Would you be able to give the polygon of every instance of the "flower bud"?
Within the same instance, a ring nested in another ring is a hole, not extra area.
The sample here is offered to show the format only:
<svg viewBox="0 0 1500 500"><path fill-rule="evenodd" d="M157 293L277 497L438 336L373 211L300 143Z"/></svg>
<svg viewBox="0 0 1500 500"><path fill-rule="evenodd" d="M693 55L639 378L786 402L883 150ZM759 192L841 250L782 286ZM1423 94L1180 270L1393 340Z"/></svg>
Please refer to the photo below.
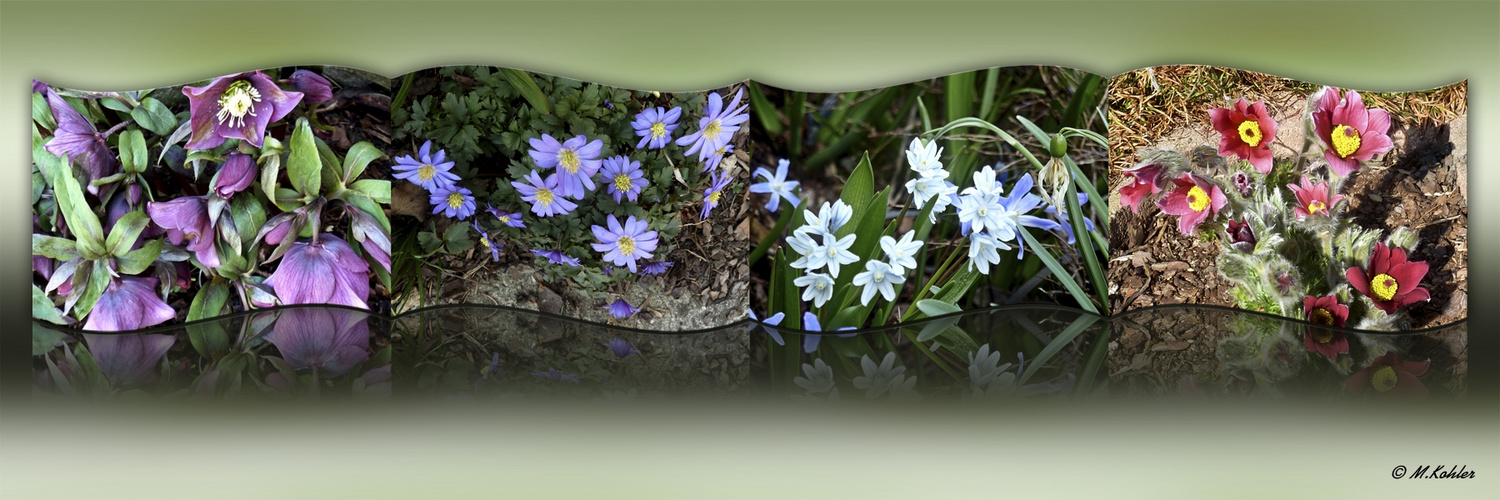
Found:
<svg viewBox="0 0 1500 500"><path fill-rule="evenodd" d="M235 194L249 187L257 175L257 166L251 156L239 153L230 153L220 170L213 179L211 187L218 196L224 199L229 199Z"/></svg>
<svg viewBox="0 0 1500 500"><path fill-rule="evenodd" d="M1231 247L1243 253L1251 253L1258 241L1256 236L1251 229L1249 224L1245 222L1230 220L1227 224L1226 232L1228 236Z"/></svg>
<svg viewBox="0 0 1500 500"><path fill-rule="evenodd" d="M288 78L296 91L303 93L305 102L314 106L332 99L333 95L331 83L325 78L313 72L306 70L297 70Z"/></svg>
<svg viewBox="0 0 1500 500"><path fill-rule="evenodd" d="M1234 186L1241 196L1248 196L1252 188L1252 181L1248 173L1241 171L1233 173L1232 180Z"/></svg>
<svg viewBox="0 0 1500 500"><path fill-rule="evenodd" d="M1067 145L1066 138L1060 133L1052 135L1049 152L1051 156L1055 158L1065 156L1067 153Z"/></svg>

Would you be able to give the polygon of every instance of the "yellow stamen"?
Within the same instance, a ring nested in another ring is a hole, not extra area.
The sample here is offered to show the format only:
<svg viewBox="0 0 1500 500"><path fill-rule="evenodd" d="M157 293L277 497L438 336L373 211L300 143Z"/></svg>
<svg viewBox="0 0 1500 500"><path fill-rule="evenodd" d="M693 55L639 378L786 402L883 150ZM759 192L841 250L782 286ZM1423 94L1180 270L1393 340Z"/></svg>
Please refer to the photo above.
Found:
<svg viewBox="0 0 1500 500"><path fill-rule="evenodd" d="M427 164L423 164L418 169L417 176L419 180L426 181L432 180L434 178L436 171L434 166Z"/></svg>
<svg viewBox="0 0 1500 500"><path fill-rule="evenodd" d="M504 216L498 217L498 220L503 224L508 224L511 220L510 216L508 215Z"/></svg>
<svg viewBox="0 0 1500 500"><path fill-rule="evenodd" d="M631 237L623 235L618 238L616 243L621 253L625 255L632 255L635 251L636 245Z"/></svg>
<svg viewBox="0 0 1500 500"><path fill-rule="evenodd" d="M236 128L244 127L244 116L257 116L254 111L254 104L261 101L260 94L248 80L240 80L231 84L219 98L220 109L216 114L217 121L222 124L227 121L230 126Z"/></svg>
<svg viewBox="0 0 1500 500"><path fill-rule="evenodd" d="M1264 138L1260 129L1258 121L1248 120L1243 122L1239 125L1238 130L1240 137L1244 143L1252 147L1257 147Z"/></svg>
<svg viewBox="0 0 1500 500"><path fill-rule="evenodd" d="M1347 158L1358 150L1361 145L1361 140L1358 131L1346 125L1339 125L1331 132L1331 141L1337 154L1342 158Z"/></svg>
<svg viewBox="0 0 1500 500"><path fill-rule="evenodd" d="M716 206L720 199L722 195L722 191L714 191L708 195L708 199L710 203Z"/></svg>
<svg viewBox="0 0 1500 500"><path fill-rule="evenodd" d="M1208 207L1210 200L1208 195L1202 188L1195 185L1191 187L1187 195L1188 202L1191 209L1196 212L1202 212Z"/></svg>
<svg viewBox="0 0 1500 500"><path fill-rule="evenodd" d="M1329 325L1333 325L1334 318L1331 312L1323 308L1318 308L1313 310L1309 317L1309 320L1315 323Z"/></svg>
<svg viewBox="0 0 1500 500"><path fill-rule="evenodd" d="M491 244L488 238L483 236L481 236L480 243L486 248L490 248Z"/></svg>
<svg viewBox="0 0 1500 500"><path fill-rule="evenodd" d="M704 127L701 136L706 139L716 137L720 134L721 126L719 119L716 119L711 121Z"/></svg>
<svg viewBox="0 0 1500 500"><path fill-rule="evenodd" d="M448 195L447 199L447 203L451 209L459 209L463 204L465 200L462 194L457 192L453 192Z"/></svg>
<svg viewBox="0 0 1500 500"><path fill-rule="evenodd" d="M1310 214L1314 214L1326 210L1327 206L1321 201L1317 200L1313 200L1308 203L1307 210Z"/></svg>
<svg viewBox="0 0 1500 500"><path fill-rule="evenodd" d="M653 139L660 139L666 136L666 125L662 122L654 122L650 129L650 137Z"/></svg>
<svg viewBox="0 0 1500 500"><path fill-rule="evenodd" d="M1382 366L1371 375L1371 385L1378 391L1383 392L1387 392L1393 389L1398 385L1399 377L1392 366Z"/></svg>
<svg viewBox="0 0 1500 500"><path fill-rule="evenodd" d="M1375 276L1371 281L1370 285L1372 293L1379 299L1385 301L1392 300L1399 288L1399 283L1391 275L1381 273Z"/></svg>
<svg viewBox="0 0 1500 500"><path fill-rule="evenodd" d="M560 166L564 168L569 174L576 174L581 164L579 157L576 151L569 149L561 149L558 154L558 159Z"/></svg>
<svg viewBox="0 0 1500 500"><path fill-rule="evenodd" d="M614 185L617 191L622 192L629 192L633 186L631 177L627 174L617 174L614 179Z"/></svg>
<svg viewBox="0 0 1500 500"><path fill-rule="evenodd" d="M554 194L549 190L545 188L537 188L534 198L539 205L546 206L551 205L555 199Z"/></svg>

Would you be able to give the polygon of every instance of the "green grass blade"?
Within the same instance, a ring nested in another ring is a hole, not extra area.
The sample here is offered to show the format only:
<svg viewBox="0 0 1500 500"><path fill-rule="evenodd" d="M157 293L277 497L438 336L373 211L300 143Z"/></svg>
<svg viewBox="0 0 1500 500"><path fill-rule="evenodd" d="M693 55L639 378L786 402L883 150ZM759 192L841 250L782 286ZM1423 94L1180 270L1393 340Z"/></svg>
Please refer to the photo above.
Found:
<svg viewBox="0 0 1500 500"><path fill-rule="evenodd" d="M1090 298L1072 278L1071 273L1059 263L1049 250L1042 246L1028 230L1023 227L1017 227L1027 246L1032 249L1034 254L1047 266L1065 287L1082 308L1091 313L1098 314L1097 309Z"/></svg>
<svg viewBox="0 0 1500 500"><path fill-rule="evenodd" d="M1027 362L1026 370L1016 382L1018 387L1023 385L1053 357L1074 339L1100 318L1092 315L1082 315L1071 323L1062 333L1055 337L1031 360Z"/></svg>

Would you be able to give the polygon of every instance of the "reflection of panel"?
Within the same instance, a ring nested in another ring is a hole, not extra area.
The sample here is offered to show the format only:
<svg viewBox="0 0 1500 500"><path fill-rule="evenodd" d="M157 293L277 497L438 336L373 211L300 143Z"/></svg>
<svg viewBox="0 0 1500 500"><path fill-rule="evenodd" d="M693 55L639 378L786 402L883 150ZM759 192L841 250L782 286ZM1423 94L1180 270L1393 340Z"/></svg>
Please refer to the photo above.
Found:
<svg viewBox="0 0 1500 500"><path fill-rule="evenodd" d="M396 318L395 335L398 340L398 391L404 394L489 400L500 398L546 398L722 397L751 395L747 329L743 324L705 331L677 333L657 333L607 326L528 311L483 306L457 306L428 309Z"/></svg>
<svg viewBox="0 0 1500 500"><path fill-rule="evenodd" d="M256 399L382 397L390 395L391 374L388 319L367 312L339 307L309 306L281 308L129 334L65 331L33 323L33 385L38 393L109 399L127 392L164 398L227 399Z"/></svg>
<svg viewBox="0 0 1500 500"><path fill-rule="evenodd" d="M1184 395L1213 396L1253 394L1279 396L1333 396L1350 393L1369 394L1424 392L1439 395L1461 395L1466 391L1467 355L1467 322L1416 333L1374 333L1316 327L1307 323L1229 309L1195 306L1176 306L1135 311L1112 319L1108 368L1112 393L1131 397ZM1407 384L1377 388L1366 376L1398 361L1403 368L1377 376L1381 378L1409 370L1415 378L1381 379Z"/></svg>

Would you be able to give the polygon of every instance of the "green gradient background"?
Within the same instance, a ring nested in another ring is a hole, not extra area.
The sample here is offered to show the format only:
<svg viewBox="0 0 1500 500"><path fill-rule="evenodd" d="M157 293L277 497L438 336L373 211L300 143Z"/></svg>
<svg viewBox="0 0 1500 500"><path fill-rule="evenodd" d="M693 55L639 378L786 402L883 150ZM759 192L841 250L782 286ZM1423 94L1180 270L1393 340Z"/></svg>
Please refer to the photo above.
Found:
<svg viewBox="0 0 1500 500"><path fill-rule="evenodd" d="M255 496L351 497L480 496L625 496L627 491L672 498L715 487L721 496L1036 496L1049 493L1070 497L1478 497L1500 491L1500 432L1495 424L1497 386L1496 283L1499 199L1482 195L1500 184L1500 74L1500 2L1200 2L617 2L463 2L111 3L6 1L0 8L0 200L13 206L0 212L0 272L9 329L0 339L5 373L0 490L7 498L129 496L116 487L124 481L157 485L129 493L141 496L231 496L245 486L267 489ZM330 410L315 414L247 410L259 418L218 419L191 412L145 414L142 408L118 408L114 424L100 425L98 409L41 407L29 399L25 326L29 253L24 242L29 160L27 94L31 77L70 87L113 90L171 85L246 69L299 64L339 64L395 75L425 67L459 63L510 66L627 87L671 91L704 89L748 78L799 90L839 91L882 86L995 65L1054 63L1110 75L1149 65L1183 63L1226 65L1337 86L1386 91L1423 89L1469 79L1470 122L1471 246L1470 401L1419 410L1245 404L1237 407L1087 406L1070 413L1018 415L968 412L806 414L706 403L655 414L591 407L560 407L523 414ZM1391 467L1418 464L1467 463L1479 476L1469 481L1392 481Z"/></svg>

